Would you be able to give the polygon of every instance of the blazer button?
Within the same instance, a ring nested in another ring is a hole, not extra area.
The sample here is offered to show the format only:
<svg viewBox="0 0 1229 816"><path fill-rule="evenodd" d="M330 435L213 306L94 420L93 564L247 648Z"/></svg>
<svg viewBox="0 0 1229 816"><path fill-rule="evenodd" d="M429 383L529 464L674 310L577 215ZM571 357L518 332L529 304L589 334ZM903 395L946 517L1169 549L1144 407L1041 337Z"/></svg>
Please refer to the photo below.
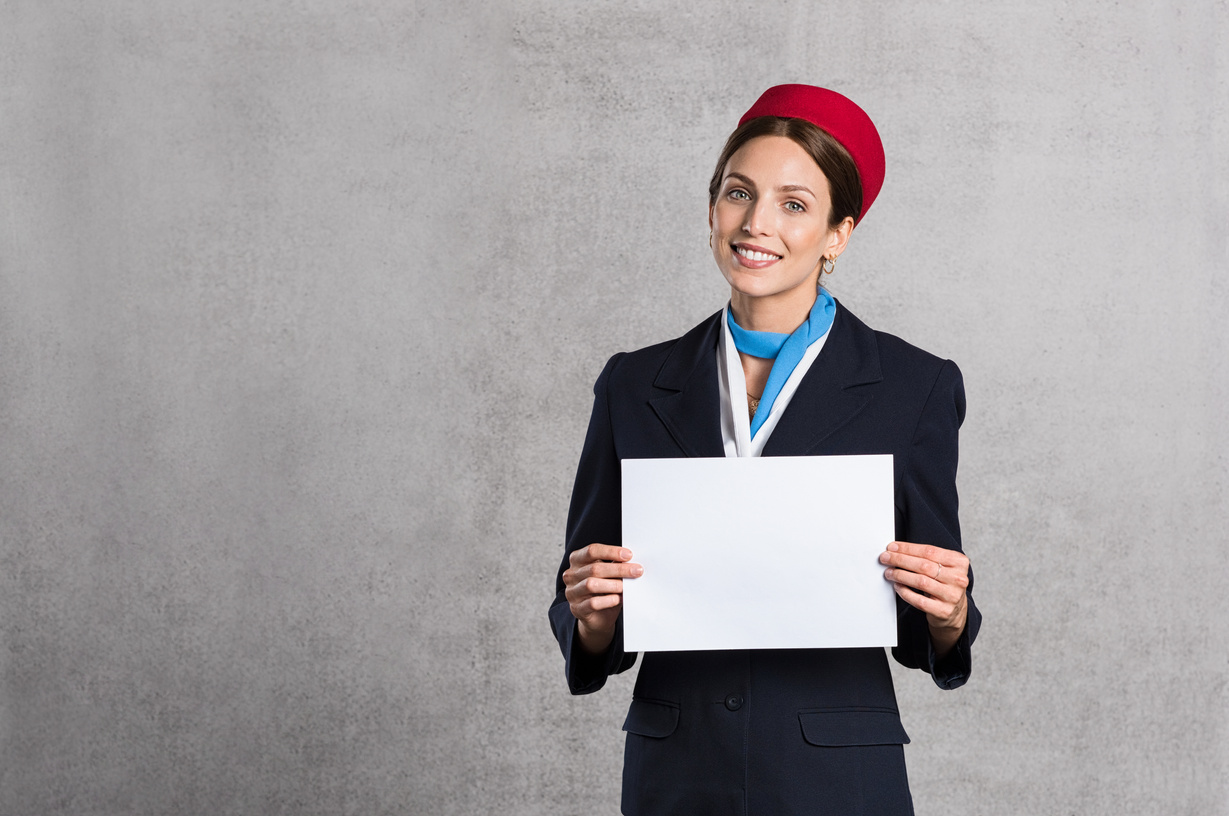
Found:
<svg viewBox="0 0 1229 816"><path fill-rule="evenodd" d="M736 711L740 709L744 703L744 699L740 696L736 694L731 694L724 699L724 704L727 709L731 711Z"/></svg>

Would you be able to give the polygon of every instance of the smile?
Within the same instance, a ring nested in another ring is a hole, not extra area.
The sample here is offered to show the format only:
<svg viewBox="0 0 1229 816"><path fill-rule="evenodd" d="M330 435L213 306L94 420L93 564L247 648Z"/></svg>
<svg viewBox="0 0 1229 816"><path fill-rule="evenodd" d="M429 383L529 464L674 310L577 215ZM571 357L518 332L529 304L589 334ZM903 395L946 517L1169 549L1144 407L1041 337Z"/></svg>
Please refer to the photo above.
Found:
<svg viewBox="0 0 1229 816"><path fill-rule="evenodd" d="M755 261L764 261L779 260L782 256L765 252L752 250L739 246L735 246L734 251L739 255L744 258Z"/></svg>

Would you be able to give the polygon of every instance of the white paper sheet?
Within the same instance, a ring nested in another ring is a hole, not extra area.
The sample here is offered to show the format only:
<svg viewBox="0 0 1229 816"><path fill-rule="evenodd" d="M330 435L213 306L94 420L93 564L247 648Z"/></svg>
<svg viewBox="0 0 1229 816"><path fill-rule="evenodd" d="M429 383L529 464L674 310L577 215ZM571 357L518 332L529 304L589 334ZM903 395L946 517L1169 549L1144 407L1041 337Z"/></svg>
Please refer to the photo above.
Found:
<svg viewBox="0 0 1229 816"><path fill-rule="evenodd" d="M894 536L892 455L856 456L622 460L623 544L644 567L643 577L624 581L624 646L627 651L895 646L897 633L895 595L877 558Z"/></svg>

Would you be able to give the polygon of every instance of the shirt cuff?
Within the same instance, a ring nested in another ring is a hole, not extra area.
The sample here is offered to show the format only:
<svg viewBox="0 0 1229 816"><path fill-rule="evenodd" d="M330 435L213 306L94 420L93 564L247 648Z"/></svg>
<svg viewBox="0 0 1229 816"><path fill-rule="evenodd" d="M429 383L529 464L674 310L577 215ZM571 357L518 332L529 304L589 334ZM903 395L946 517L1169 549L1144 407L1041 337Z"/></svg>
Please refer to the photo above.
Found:
<svg viewBox="0 0 1229 816"><path fill-rule="evenodd" d="M623 636L621 614L616 622L616 628L611 644L603 654L597 655L589 654L580 645L578 631L578 622L574 618L570 631L565 670L570 691L574 695L588 694L601 689L610 675L620 673L631 667L635 662L637 653L626 655L622 648Z"/></svg>
<svg viewBox="0 0 1229 816"><path fill-rule="evenodd" d="M968 625L966 627L951 650L940 659L935 652L933 641L927 638L928 657L928 670L937 686L946 690L958 688L966 683L971 672L971 640Z"/></svg>

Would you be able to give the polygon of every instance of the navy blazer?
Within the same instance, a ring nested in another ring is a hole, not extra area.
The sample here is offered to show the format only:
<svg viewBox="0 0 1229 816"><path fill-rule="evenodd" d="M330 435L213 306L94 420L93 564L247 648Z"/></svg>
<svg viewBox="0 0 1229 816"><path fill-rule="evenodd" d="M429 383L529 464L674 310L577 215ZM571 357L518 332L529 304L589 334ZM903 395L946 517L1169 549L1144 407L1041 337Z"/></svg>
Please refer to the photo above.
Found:
<svg viewBox="0 0 1229 816"><path fill-rule="evenodd" d="M744 650L645 653L627 717L622 804L624 814L912 814L902 746L910 740L902 727L884 649ZM763 456L894 454L896 539L960 549L956 485L957 433L966 409L959 368L891 335L871 330L839 303L829 338L795 393L763 451ZM562 575L572 551L593 542L621 545L621 460L625 458L722 457L717 360L721 311L676 340L612 357L597 380L593 410L571 498L564 555L549 616L564 657L567 682L574 695L599 690L609 675L630 669L637 655L623 653L621 626L605 656L590 657L575 645L576 623L565 597ZM982 618L972 599L971 573L967 628L952 652L936 660L924 614L898 599L898 645L891 653L904 666L926 670L941 688L953 689L968 680L971 648Z"/></svg>

